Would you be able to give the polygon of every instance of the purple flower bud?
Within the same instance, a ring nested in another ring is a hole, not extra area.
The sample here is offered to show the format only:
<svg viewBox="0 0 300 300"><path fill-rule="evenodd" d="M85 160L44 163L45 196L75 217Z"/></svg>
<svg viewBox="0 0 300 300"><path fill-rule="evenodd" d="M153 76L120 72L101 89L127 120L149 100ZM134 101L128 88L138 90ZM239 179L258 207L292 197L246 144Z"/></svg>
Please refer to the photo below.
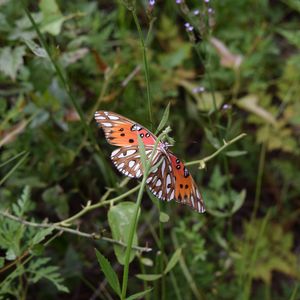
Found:
<svg viewBox="0 0 300 300"><path fill-rule="evenodd" d="M154 6L155 4L155 0L149 0L149 4L150 6Z"/></svg>
<svg viewBox="0 0 300 300"><path fill-rule="evenodd" d="M211 14L214 12L212 8L208 8L208 13Z"/></svg>
<svg viewBox="0 0 300 300"><path fill-rule="evenodd" d="M199 9L197 9L193 11L194 16L195 15L198 15L200 13Z"/></svg>
<svg viewBox="0 0 300 300"><path fill-rule="evenodd" d="M183 25L187 28L189 28L191 26L188 22Z"/></svg>
<svg viewBox="0 0 300 300"><path fill-rule="evenodd" d="M200 86L193 88L193 91L192 89L193 93L197 94L195 93L200 93L205 91L205 88L203 86Z"/></svg>
<svg viewBox="0 0 300 300"><path fill-rule="evenodd" d="M176 0L176 4L178 4L182 3L182 0Z"/></svg>
<svg viewBox="0 0 300 300"><path fill-rule="evenodd" d="M209 3L210 0L204 0L205 3Z"/></svg>

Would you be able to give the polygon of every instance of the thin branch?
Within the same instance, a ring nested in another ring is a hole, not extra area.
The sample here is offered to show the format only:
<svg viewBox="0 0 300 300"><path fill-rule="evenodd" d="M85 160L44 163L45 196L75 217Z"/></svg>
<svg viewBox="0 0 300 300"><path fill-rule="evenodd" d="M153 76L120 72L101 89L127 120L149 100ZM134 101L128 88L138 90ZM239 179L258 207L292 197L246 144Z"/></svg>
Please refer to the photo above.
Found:
<svg viewBox="0 0 300 300"><path fill-rule="evenodd" d="M39 228L51 228L51 227L56 230L66 232L84 237L89 238L91 238L97 240L102 240L115 244L119 245L123 247L127 247L127 244L110 238L101 236L100 234L92 233L88 233L82 232L78 230L73 229L49 223L36 223L24 220L25 219L20 218L9 213L8 212L0 211L0 215L1 215L6 218L13 220L27 226ZM141 252L148 252L152 251L152 249L147 247L144 247L132 246L132 249L137 250Z"/></svg>
<svg viewBox="0 0 300 300"><path fill-rule="evenodd" d="M213 158L223 151L226 148L240 139L246 136L246 133L243 133L233 139L227 142L224 139L223 142L223 146L221 147L211 155L206 157L203 159L189 162L185 163L186 166L191 165L199 164L201 168L203 168L205 167L205 163Z"/></svg>

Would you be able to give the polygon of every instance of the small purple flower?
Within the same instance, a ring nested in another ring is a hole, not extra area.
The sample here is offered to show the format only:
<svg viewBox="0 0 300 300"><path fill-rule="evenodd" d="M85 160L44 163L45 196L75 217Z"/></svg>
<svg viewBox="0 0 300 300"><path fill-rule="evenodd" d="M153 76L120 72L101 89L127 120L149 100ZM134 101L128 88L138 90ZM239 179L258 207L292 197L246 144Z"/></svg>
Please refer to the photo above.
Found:
<svg viewBox="0 0 300 300"><path fill-rule="evenodd" d="M192 89L193 93L197 94L195 93L201 93L205 91L205 88L203 86L200 86L193 88L193 91Z"/></svg>
<svg viewBox="0 0 300 300"><path fill-rule="evenodd" d="M200 12L199 9L197 9L193 11L194 16L195 15L199 15Z"/></svg>
<svg viewBox="0 0 300 300"><path fill-rule="evenodd" d="M178 4L182 3L182 0L176 0L176 4Z"/></svg>
<svg viewBox="0 0 300 300"><path fill-rule="evenodd" d="M205 3L209 3L210 0L204 0Z"/></svg>
<svg viewBox="0 0 300 300"><path fill-rule="evenodd" d="M185 23L184 25L186 28L186 30L191 32L191 30L192 32L194 28L191 24L190 26L190 23L186 22L188 23Z"/></svg>
<svg viewBox="0 0 300 300"><path fill-rule="evenodd" d="M155 4L155 0L149 0L149 4L150 6L154 6Z"/></svg>
<svg viewBox="0 0 300 300"><path fill-rule="evenodd" d="M224 104L222 108L223 110L227 110L232 108L233 107L229 104Z"/></svg>
<svg viewBox="0 0 300 300"><path fill-rule="evenodd" d="M211 14L214 12L212 8L208 8L208 13Z"/></svg>

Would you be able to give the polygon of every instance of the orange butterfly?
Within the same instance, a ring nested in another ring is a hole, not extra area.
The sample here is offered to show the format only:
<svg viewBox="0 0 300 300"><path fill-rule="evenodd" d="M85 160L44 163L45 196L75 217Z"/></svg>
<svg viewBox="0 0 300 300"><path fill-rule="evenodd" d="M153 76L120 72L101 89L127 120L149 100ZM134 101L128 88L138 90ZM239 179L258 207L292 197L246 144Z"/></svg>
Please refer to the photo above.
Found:
<svg viewBox="0 0 300 300"><path fill-rule="evenodd" d="M117 169L125 175L134 178L140 178L143 174L142 165L138 148L138 135L140 136L145 146L146 156L150 159L151 153L155 144L157 137L141 125L113 112L103 111L97 111L94 116L97 123L101 126L104 131L107 141L111 144L119 147L111 153L111 158ZM163 142L159 142L158 146L151 163L153 166L160 161L160 165L148 175L146 182L151 192L158 198L162 200L169 201L174 200L189 206L200 213L205 211L203 200L193 179L188 170L184 165L168 148L167 144Z"/></svg>

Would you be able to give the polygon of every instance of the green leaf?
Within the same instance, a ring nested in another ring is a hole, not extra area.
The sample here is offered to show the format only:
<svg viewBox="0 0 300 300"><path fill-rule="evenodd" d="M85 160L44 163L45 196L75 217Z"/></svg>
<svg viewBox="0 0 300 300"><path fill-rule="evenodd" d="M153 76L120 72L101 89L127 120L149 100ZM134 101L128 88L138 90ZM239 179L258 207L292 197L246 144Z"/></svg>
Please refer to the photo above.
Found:
<svg viewBox="0 0 300 300"><path fill-rule="evenodd" d="M248 95L238 100L236 103L240 108L245 110L258 116L266 122L271 124L274 125L276 124L276 120L274 116L267 110L261 106L259 104L259 99L257 95Z"/></svg>
<svg viewBox="0 0 300 300"><path fill-rule="evenodd" d="M159 219L161 223L165 223L169 221L170 218L169 215L161 211L159 217Z"/></svg>
<svg viewBox="0 0 300 300"><path fill-rule="evenodd" d="M151 288L144 291L140 292L139 292L130 296L126 298L126 300L130 300L139 299L143 297L145 295L152 291L153 288Z"/></svg>
<svg viewBox="0 0 300 300"><path fill-rule="evenodd" d="M210 144L216 149L220 148L221 146L221 145L219 141L213 134L209 129L205 128L204 127L206 137Z"/></svg>
<svg viewBox="0 0 300 300"><path fill-rule="evenodd" d="M96 249L95 250L97 258L98 261L102 271L104 273L105 277L112 288L120 297L121 294L121 290L119 281L118 277L116 273L112 267L109 261Z"/></svg>
<svg viewBox="0 0 300 300"><path fill-rule="evenodd" d="M244 189L235 197L234 202L234 204L232 208L232 213L234 213L239 210L242 206L245 200L246 196L246 190Z"/></svg>
<svg viewBox="0 0 300 300"><path fill-rule="evenodd" d="M136 204L132 202L122 202L110 208L108 215L108 222L111 229L113 238L118 241L120 241L126 244L128 243L129 234L131 221L134 216L135 206ZM125 256L126 248L118 245L114 245L115 254L120 264L125 264ZM137 236L136 232L134 233L133 244L135 246L137 246ZM131 250L130 258L130 262L132 261L135 255L135 251Z"/></svg>
<svg viewBox="0 0 300 300"><path fill-rule="evenodd" d="M65 20L65 18L60 11L60 10L55 0L41 0L39 5L40 9L43 14L43 18L42 27L41 25L42 32L47 32L53 35L57 35L60 33L62 25Z"/></svg>
<svg viewBox="0 0 300 300"><path fill-rule="evenodd" d="M142 280L147 281L154 281L162 277L162 274L137 274L136 277Z"/></svg>
<svg viewBox="0 0 300 300"><path fill-rule="evenodd" d="M4 257L0 257L0 267L1 269L4 265L5 261Z"/></svg>
<svg viewBox="0 0 300 300"><path fill-rule="evenodd" d="M232 151L227 151L226 154L227 156L232 157L236 157L240 156L245 155L249 152L245 151L239 150L234 150Z"/></svg>
<svg viewBox="0 0 300 300"><path fill-rule="evenodd" d="M39 57L44 58L48 57L48 55L45 49L37 44L32 40L26 39L24 39L24 41L28 47L35 55Z"/></svg>
<svg viewBox="0 0 300 300"><path fill-rule="evenodd" d="M59 272L59 268L57 266L53 266L49 265L50 258L38 258L37 260L31 261L28 267L27 271L32 274L27 278L29 278L29 282L35 283L41 280L42 279L46 279L53 283L58 290L58 291L65 292L69 292L68 288L63 284L63 279Z"/></svg>
<svg viewBox="0 0 300 300"><path fill-rule="evenodd" d="M152 259L144 257L141 257L140 259L141 263L145 265L146 266L152 267L154 264Z"/></svg>
<svg viewBox="0 0 300 300"><path fill-rule="evenodd" d="M1 49L0 50L0 72L9 77L14 81L15 81L18 72L24 63L23 58L25 55L25 47L23 46L18 46L13 49L10 47L5 47Z"/></svg>
<svg viewBox="0 0 300 300"><path fill-rule="evenodd" d="M161 131L164 127L167 121L168 121L170 108L170 102L169 102L164 112L161 120L155 132L155 134L156 134Z"/></svg>
<svg viewBox="0 0 300 300"><path fill-rule="evenodd" d="M33 237L32 242L31 240L32 245L36 245L43 241L47 235L51 234L54 229L54 227L50 227L48 228L37 231L39 232Z"/></svg>
<svg viewBox="0 0 300 300"><path fill-rule="evenodd" d="M180 249L179 247L172 256L166 267L165 271L164 269L164 274L167 274L178 262L180 258L182 251L181 247Z"/></svg>

